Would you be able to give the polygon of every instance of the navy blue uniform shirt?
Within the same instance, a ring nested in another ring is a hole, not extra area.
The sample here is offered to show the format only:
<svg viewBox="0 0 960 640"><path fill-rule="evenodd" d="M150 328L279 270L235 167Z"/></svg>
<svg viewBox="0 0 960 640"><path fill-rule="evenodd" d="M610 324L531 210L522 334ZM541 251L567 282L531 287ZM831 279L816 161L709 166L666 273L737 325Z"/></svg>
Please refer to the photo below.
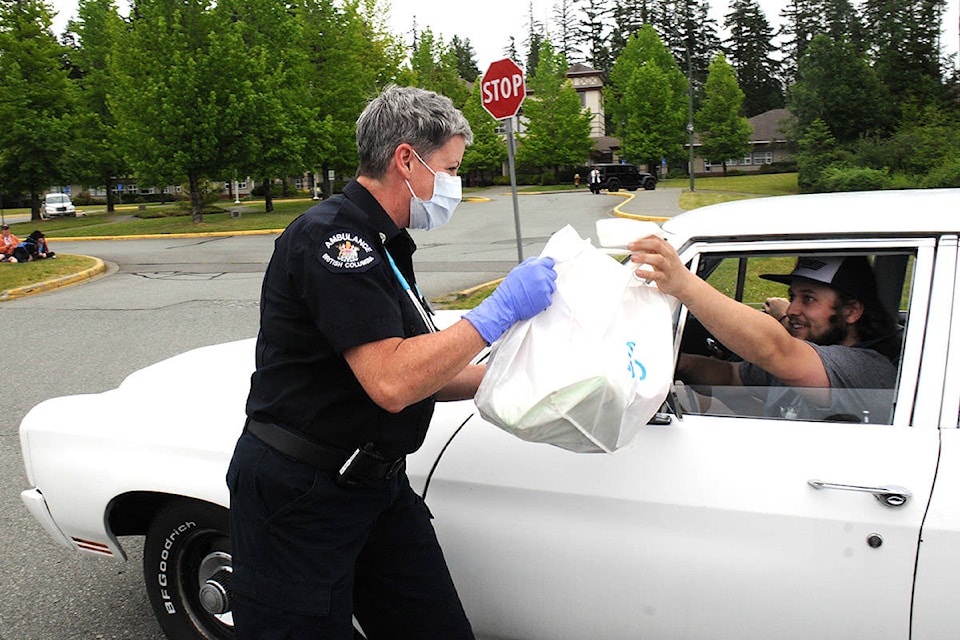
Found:
<svg viewBox="0 0 960 640"><path fill-rule="evenodd" d="M256 348L256 364L246 408L250 418L291 428L320 443L348 451L372 441L385 457L397 457L416 450L422 443L436 401L431 396L394 415L382 409L369 398L342 356L345 349L392 337L410 337L430 331L399 282L387 258L386 248L409 284L416 284L411 261L416 245L406 231L399 228L367 190L353 179L344 187L344 193L319 203L294 220L278 239L264 278L261 296L261 321Z"/></svg>

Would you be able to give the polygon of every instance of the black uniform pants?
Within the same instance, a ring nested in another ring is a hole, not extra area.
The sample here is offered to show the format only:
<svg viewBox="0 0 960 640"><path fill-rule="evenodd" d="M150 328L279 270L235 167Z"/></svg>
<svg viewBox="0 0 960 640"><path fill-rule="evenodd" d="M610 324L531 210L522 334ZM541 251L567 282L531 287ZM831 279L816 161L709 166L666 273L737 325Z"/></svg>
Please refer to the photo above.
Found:
<svg viewBox="0 0 960 640"><path fill-rule="evenodd" d="M353 636L351 617L355 615L368 638L443 640L473 639L473 635L454 586L430 521L431 515L402 472L373 486L355 488L338 485L333 472L321 471L279 453L246 432L240 437L226 478L231 492L230 527L234 572L231 584L236 640L350 640Z"/></svg>

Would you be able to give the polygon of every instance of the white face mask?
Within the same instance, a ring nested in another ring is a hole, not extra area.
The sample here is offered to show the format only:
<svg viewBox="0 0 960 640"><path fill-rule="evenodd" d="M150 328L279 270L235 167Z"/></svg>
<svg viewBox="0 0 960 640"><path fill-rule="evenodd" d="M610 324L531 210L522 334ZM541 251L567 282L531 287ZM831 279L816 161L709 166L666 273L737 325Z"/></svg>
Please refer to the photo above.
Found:
<svg viewBox="0 0 960 640"><path fill-rule="evenodd" d="M446 223L451 217L456 207L462 199L462 185L459 177L440 172L436 172L427 165L415 150L416 158L434 175L434 185L433 194L429 201L424 201L415 194L408 180L406 182L412 196L410 204L410 219L409 228L413 229L428 230L436 228Z"/></svg>

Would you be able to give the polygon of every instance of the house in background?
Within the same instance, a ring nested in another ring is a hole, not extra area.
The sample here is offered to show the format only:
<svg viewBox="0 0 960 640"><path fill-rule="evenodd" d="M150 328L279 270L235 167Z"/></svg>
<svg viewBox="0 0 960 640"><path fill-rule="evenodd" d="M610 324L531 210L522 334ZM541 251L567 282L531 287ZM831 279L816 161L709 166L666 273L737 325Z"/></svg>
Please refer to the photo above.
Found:
<svg viewBox="0 0 960 640"><path fill-rule="evenodd" d="M620 160L618 153L620 145L619 138L606 135L603 89L606 79L605 73L578 62L569 68L566 75L578 93L582 110L590 110L592 117L590 138L595 142L589 158L584 159L584 165L600 163L616 162ZM512 118L513 131L517 134L522 134L527 129L522 107L520 113ZM496 131L502 135L506 135L506 128L502 120ZM527 99L531 98L533 92L527 88ZM504 163L504 176L507 170Z"/></svg>
<svg viewBox="0 0 960 640"><path fill-rule="evenodd" d="M741 158L727 159L727 168L745 172L755 172L765 165L793 160L793 152L787 140L786 132L790 115L788 109L773 109L748 119L752 129L751 138L752 149ZM606 135L603 90L606 80L605 73L579 63L571 66L566 74L580 96L581 108L590 110L593 116L591 136L595 143L595 147L589 159L589 163L620 162L620 139ZM697 154L699 143L695 137L694 148L694 170L696 175L708 175L722 173L722 164L720 160L700 158Z"/></svg>
<svg viewBox="0 0 960 640"><path fill-rule="evenodd" d="M591 132L591 137L594 141L595 147L590 156L589 164L615 162L619 161L617 154L621 145L618 138L606 135L603 89L606 79L605 73L580 63L571 66L566 74L579 95L582 110L589 109L593 117Z"/></svg>
<svg viewBox="0 0 960 640"><path fill-rule="evenodd" d="M786 133L789 124L790 114L787 109L775 109L757 115L747 119L753 129L750 138L752 149L741 158L726 159L727 170L735 169L739 172L758 172L763 166L779 162L788 162L794 159L793 152L787 140ZM695 150L694 169L696 175L723 175L722 159L705 159L696 154L699 140L695 138L694 146Z"/></svg>

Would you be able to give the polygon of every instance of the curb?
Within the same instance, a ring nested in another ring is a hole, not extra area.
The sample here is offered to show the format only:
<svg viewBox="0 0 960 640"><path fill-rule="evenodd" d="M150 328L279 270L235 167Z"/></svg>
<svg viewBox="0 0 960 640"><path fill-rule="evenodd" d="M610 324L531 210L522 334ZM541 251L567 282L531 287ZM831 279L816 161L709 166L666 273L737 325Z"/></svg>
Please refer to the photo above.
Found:
<svg viewBox="0 0 960 640"><path fill-rule="evenodd" d="M99 276L106 271L106 265L101 259L86 255L95 261L95 265L83 271L59 278L0 292L0 301L4 301L16 299L39 293L45 292L83 282Z"/></svg>
<svg viewBox="0 0 960 640"><path fill-rule="evenodd" d="M633 193L628 193L614 192L614 193L606 192L610 195L620 196L626 199L613 209L613 214L618 217L633 219L644 221L651 221L661 223L670 219L669 217L661 216L651 216L639 214L634 214L623 212L620 208L632 201L637 195Z"/></svg>

